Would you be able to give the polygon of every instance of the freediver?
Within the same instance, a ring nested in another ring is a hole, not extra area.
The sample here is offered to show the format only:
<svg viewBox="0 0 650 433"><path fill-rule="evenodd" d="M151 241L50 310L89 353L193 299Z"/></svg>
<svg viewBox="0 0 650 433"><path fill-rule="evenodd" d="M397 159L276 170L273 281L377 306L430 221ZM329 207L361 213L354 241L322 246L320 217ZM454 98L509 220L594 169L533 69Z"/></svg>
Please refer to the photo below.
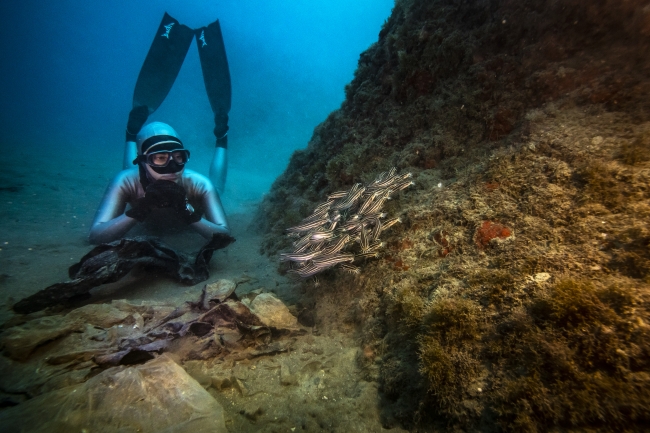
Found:
<svg viewBox="0 0 650 433"><path fill-rule="evenodd" d="M90 229L89 241L94 244L110 242L122 237L136 225L154 217L174 218L210 240L215 235L229 235L230 231L219 196L225 185L227 166L227 148L228 114L231 103L231 83L225 48L218 20L208 26L193 30L165 13L138 77L127 124L123 169L110 183L97 211ZM148 118L163 102L175 80L191 43L196 37L205 85L215 120L216 147L210 168L209 178L185 167L190 155L174 129L166 123L154 122L144 125Z"/></svg>

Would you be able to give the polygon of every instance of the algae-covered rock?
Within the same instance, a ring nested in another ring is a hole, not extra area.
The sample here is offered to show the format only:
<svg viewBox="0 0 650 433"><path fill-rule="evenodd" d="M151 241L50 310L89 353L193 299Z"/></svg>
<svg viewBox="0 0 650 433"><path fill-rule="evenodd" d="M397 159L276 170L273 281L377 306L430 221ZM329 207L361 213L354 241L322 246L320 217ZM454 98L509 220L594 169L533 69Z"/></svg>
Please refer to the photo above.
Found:
<svg viewBox="0 0 650 433"><path fill-rule="evenodd" d="M291 314L285 304L271 293L261 293L254 298L250 305L251 310L256 314L265 325L281 329L295 329L299 328L297 318Z"/></svg>
<svg viewBox="0 0 650 433"><path fill-rule="evenodd" d="M92 304L76 309L65 315L46 316L34 319L16 327L12 327L4 331L0 340L8 355L13 359L22 360L27 358L35 348L49 341L59 339L74 332L79 332L89 325L104 328L109 328L114 325L122 322L129 317L129 313L120 310L111 305L101 304Z"/></svg>
<svg viewBox="0 0 650 433"><path fill-rule="evenodd" d="M321 198L369 181L390 167L413 173L416 188L386 204L386 211L403 221L385 237L386 248L377 260L358 263L362 273L353 276L324 271L317 291L304 284L304 305L312 305L320 332L343 327L360 336L364 376L379 383L383 424L425 431L557 431L564 430L641 431L650 421L650 333L646 324L650 315L650 156L650 23L644 1L586 3L580 0L514 1L398 0L377 41L362 55L342 106L317 127L306 149L296 152L260 207L258 220L266 234L261 250L271 255L292 245L283 232L307 216Z"/></svg>
<svg viewBox="0 0 650 433"><path fill-rule="evenodd" d="M205 432L226 432L223 409L218 402L178 365L163 355L145 364L134 367L108 369L82 384L57 390L42 395L0 413L0 423L5 431L32 433L66 433L74 431L107 432L121 431L190 433Z"/></svg>
<svg viewBox="0 0 650 433"><path fill-rule="evenodd" d="M210 307L210 302L222 302L234 292L236 288L236 283L230 280L220 279L220 280L205 285L201 297L200 302L203 309L208 310Z"/></svg>

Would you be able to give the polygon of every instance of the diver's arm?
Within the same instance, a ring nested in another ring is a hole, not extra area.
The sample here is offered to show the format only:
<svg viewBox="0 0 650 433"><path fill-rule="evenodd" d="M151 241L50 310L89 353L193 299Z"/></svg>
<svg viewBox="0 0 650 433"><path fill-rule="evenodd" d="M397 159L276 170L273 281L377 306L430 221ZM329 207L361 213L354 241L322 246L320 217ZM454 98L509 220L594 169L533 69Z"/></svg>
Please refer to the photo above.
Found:
<svg viewBox="0 0 650 433"><path fill-rule="evenodd" d="M189 225L197 232L207 239L211 239L213 234L221 233L222 234L230 234L230 229L228 225L224 211L217 193L213 188L211 192L204 197L204 204L206 211L204 216L197 222Z"/></svg>
<svg viewBox="0 0 650 433"><path fill-rule="evenodd" d="M94 222L91 228L89 239L90 244L97 244L110 242L122 238L138 221L123 214L115 218L105 222Z"/></svg>
<svg viewBox="0 0 650 433"><path fill-rule="evenodd" d="M219 233L224 234L230 234L230 229L228 225L225 213L217 192L215 188L208 180L204 178L206 180L202 187L201 198L205 213L201 220L195 223L190 224L191 227L205 238L211 239L213 234Z"/></svg>
<svg viewBox="0 0 650 433"><path fill-rule="evenodd" d="M221 141L217 140L217 144L210 167L209 173L209 177L216 189L219 195L222 195L224 192L227 174L227 144L227 136L224 136Z"/></svg>
<svg viewBox="0 0 650 433"><path fill-rule="evenodd" d="M128 197L128 188L129 184L127 176L122 171L109 185L97 211L90 230L89 237L89 242L93 244L106 243L120 238L137 224L137 220L129 217L123 214L125 209Z"/></svg>

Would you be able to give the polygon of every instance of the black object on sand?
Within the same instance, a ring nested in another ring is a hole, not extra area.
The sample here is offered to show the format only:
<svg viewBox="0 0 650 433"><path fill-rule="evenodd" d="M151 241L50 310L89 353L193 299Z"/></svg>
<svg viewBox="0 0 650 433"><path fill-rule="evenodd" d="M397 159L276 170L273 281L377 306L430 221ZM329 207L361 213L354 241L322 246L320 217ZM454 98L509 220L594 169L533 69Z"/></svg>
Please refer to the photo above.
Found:
<svg viewBox="0 0 650 433"><path fill-rule="evenodd" d="M117 281L126 275L136 266L140 266L147 272L169 277L183 284L194 285L209 278L209 263L215 250L224 248L236 240L232 237L224 234L215 234L209 242L203 246L194 259L183 253L176 251L156 238L144 237L127 238L97 246L82 258L80 262L70 267L69 274L71 281L54 284L16 303L13 307L14 311L21 314L27 314L45 309L51 306L63 304L90 297L89 291L100 285Z"/></svg>

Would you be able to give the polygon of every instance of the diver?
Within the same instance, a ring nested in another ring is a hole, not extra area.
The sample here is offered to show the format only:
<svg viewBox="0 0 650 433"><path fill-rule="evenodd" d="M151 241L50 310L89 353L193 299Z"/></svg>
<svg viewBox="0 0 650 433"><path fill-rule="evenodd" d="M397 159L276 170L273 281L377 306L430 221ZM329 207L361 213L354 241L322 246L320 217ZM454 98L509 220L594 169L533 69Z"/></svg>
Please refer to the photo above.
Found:
<svg viewBox="0 0 650 433"><path fill-rule="evenodd" d="M218 20L206 27L194 30L184 25L165 13L138 77L133 98L133 106L127 122L123 169L110 183L98 209L90 229L89 240L93 244L110 242L124 236L130 229L157 214L175 218L193 229L207 239L212 239L214 235L229 235L230 231L219 196L225 185L227 165L227 148L228 114L231 103L231 82L224 44ZM205 86L214 116L216 144L208 178L185 167L190 155L174 129L166 123L154 122L145 125L148 118L163 102L175 80L191 43L195 37L197 42Z"/></svg>

